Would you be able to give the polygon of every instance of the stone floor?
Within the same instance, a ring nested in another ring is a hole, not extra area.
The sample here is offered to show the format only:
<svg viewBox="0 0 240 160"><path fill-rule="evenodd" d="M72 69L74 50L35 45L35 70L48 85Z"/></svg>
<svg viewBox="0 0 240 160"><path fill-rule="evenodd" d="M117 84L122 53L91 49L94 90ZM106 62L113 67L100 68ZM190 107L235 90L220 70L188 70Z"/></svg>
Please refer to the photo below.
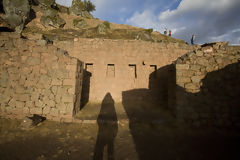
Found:
<svg viewBox="0 0 240 160"><path fill-rule="evenodd" d="M91 160L111 159L120 160L216 160L227 160L240 159L239 149L240 147L240 136L239 132L234 132L219 130L191 129L182 126L178 126L171 122L161 123L149 123L125 121L120 121L117 123L113 122L104 123L106 122L87 124L59 123L46 120L41 125L29 130L24 130L20 128L21 121L17 120L11 120L0 118L0 159L3 160Z"/></svg>

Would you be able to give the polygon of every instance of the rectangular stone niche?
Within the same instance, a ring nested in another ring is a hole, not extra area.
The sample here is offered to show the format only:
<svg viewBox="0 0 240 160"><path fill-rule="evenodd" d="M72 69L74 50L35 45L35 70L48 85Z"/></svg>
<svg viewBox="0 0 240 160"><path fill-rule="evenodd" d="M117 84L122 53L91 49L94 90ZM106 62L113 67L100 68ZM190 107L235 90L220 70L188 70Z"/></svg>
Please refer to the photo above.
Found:
<svg viewBox="0 0 240 160"><path fill-rule="evenodd" d="M93 63L86 63L85 65L85 69L86 71L91 73L92 75L93 71Z"/></svg>
<svg viewBox="0 0 240 160"><path fill-rule="evenodd" d="M132 77L136 79L137 77L137 75L136 64L129 64L130 72L131 77Z"/></svg>
<svg viewBox="0 0 240 160"><path fill-rule="evenodd" d="M153 76L153 78L157 78L157 65L150 65L150 74L154 75Z"/></svg>
<svg viewBox="0 0 240 160"><path fill-rule="evenodd" d="M109 77L115 77L115 65L113 64L108 64L107 67L107 72L106 76Z"/></svg>

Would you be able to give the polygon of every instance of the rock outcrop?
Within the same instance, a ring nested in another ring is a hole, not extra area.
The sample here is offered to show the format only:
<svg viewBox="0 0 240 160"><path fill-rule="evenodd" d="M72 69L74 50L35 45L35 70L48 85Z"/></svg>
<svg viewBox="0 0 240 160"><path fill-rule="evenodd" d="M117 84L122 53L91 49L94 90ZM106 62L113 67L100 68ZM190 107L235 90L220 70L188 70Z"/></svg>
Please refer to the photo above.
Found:
<svg viewBox="0 0 240 160"><path fill-rule="evenodd" d="M40 20L43 26L47 27L46 28L50 27L57 28L63 28L66 23L64 19L61 18L58 14L57 10L53 9L54 8L47 7L44 12L44 14L41 18Z"/></svg>
<svg viewBox="0 0 240 160"><path fill-rule="evenodd" d="M80 18L77 18L73 20L73 26L76 28L81 28L79 29L84 28L88 25L87 24L86 21L84 19Z"/></svg>
<svg viewBox="0 0 240 160"><path fill-rule="evenodd" d="M3 0L3 8L5 13L5 17L4 17L7 22L11 27L13 29L18 33L21 33L23 29L27 19L29 18L30 8L29 1L27 0Z"/></svg>
<svg viewBox="0 0 240 160"><path fill-rule="evenodd" d="M80 0L73 0L72 5L70 9L71 13L76 14L74 15L80 16L86 18L93 18L93 17L89 12L85 10L84 3Z"/></svg>

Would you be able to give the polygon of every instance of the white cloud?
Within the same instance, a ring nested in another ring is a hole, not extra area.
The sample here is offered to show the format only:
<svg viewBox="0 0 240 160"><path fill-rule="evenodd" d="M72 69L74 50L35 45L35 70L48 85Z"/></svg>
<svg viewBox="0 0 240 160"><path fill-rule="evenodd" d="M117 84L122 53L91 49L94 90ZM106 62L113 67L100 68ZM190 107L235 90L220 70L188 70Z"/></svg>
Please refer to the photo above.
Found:
<svg viewBox="0 0 240 160"><path fill-rule="evenodd" d="M240 0L193 0L182 0L178 7L174 10L170 10L168 9L158 14L154 14L152 10L146 10L141 13L135 12L127 21L128 24L136 25L142 27L148 28L152 27L162 32L165 26L173 31L173 36L183 39L189 42L192 34L196 34L196 40L200 43L212 41L217 41L221 40L229 41L232 43L239 43L239 36L234 35L231 31L239 29L240 23Z"/></svg>
<svg viewBox="0 0 240 160"><path fill-rule="evenodd" d="M127 19L127 21L125 22L132 24L130 23L134 23L139 26L146 28L152 27L153 28L158 28L158 26L156 25L158 25L157 21L156 17L157 18L152 12L153 11L147 10L143 11L142 13L136 12L134 14L131 18Z"/></svg>

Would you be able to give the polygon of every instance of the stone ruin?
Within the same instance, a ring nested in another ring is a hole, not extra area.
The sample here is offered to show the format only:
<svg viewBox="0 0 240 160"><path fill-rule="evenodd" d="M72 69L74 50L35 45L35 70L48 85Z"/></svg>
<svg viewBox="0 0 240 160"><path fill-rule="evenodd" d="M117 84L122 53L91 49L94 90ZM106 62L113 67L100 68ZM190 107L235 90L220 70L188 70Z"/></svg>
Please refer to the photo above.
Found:
<svg viewBox="0 0 240 160"><path fill-rule="evenodd" d="M72 122L77 120L75 116L83 106L89 103L101 103L106 93L110 93L116 103L122 103L128 115L136 114L140 110L134 106L139 106L143 105L149 108L149 113L152 108L163 108L167 110L175 117L177 121L197 126L203 125L208 126L240 127L240 110L239 106L240 86L239 84L240 78L240 46L230 46L225 42L220 42L202 45L202 46L195 45L191 46L180 41L147 41L136 39L116 39L73 37L61 39L55 34L52 39L47 39L45 34L29 32L25 33L26 38L20 38L18 34L11 32L0 32L0 117L19 118L36 114L46 117L51 120Z"/></svg>
<svg viewBox="0 0 240 160"><path fill-rule="evenodd" d="M201 47L196 49L192 52L190 52L176 60L176 93L176 114L179 121L187 122L197 126L202 125L208 125L217 127L228 126L240 128L240 98L239 100L240 92L240 46L230 46L225 42L218 42L216 43L206 44Z"/></svg>
<svg viewBox="0 0 240 160"><path fill-rule="evenodd" d="M45 40L35 40L21 39L14 33L2 33L0 37L1 54L0 55L0 113L1 117L20 118L27 115L39 114L53 120L74 121L74 116L80 109L82 104L91 103L100 103L106 93L110 92L115 102L124 103L129 100L134 101L154 103L157 105L165 105L173 114L179 122L186 122L195 125L232 126L239 127L240 119L239 98L240 63L240 47L229 46L225 43L218 42L201 46L190 46L186 44L170 43L157 43L132 40L116 40L76 38L71 41L57 41L52 44L43 43Z"/></svg>

